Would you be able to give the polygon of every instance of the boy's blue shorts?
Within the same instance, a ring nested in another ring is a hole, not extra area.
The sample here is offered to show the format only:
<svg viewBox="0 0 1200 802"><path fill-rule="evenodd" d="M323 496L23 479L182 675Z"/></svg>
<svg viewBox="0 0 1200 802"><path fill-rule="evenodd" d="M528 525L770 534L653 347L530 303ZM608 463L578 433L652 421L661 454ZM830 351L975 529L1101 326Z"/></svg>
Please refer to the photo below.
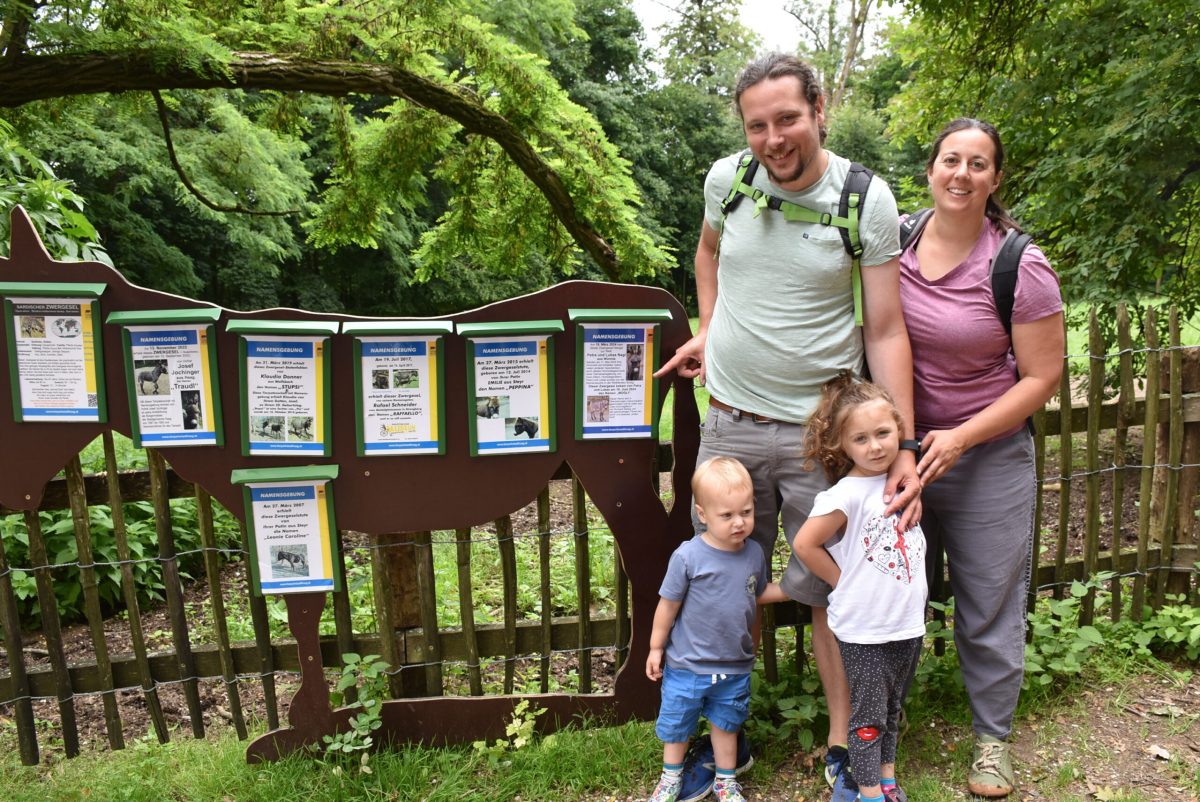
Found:
<svg viewBox="0 0 1200 802"><path fill-rule="evenodd" d="M699 717L702 713L713 726L728 732L737 732L748 716L750 693L750 674L698 674L664 665L662 682L660 711L656 725L656 736L665 743L681 743L689 741L696 728Z"/></svg>

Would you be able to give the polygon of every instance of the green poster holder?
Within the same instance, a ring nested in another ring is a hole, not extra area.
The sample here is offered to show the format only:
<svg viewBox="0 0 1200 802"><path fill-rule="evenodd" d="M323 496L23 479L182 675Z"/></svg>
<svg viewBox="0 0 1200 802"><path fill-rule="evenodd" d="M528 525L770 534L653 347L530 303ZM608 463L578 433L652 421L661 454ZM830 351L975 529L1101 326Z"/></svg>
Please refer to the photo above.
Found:
<svg viewBox="0 0 1200 802"><path fill-rule="evenodd" d="M239 334L239 395L241 416L242 456L323 457L332 456L331 384L332 380L331 355L328 339L337 333L340 321L306 321L235 319L227 323L226 332ZM321 386L317 393L320 410L317 423L323 439L314 442L313 447L307 447L302 443L277 445L251 440L251 422L249 410L249 391L247 371L249 352L247 336L279 337L282 342L290 338L319 337L326 338L322 344L314 343L314 352L322 351L321 368L318 376Z"/></svg>
<svg viewBox="0 0 1200 802"><path fill-rule="evenodd" d="M659 365L661 345L661 324L673 318L668 309L607 309L573 308L568 310L568 319L576 324L575 385L575 440L658 438L660 411L659 383L652 375ZM647 324L654 324L649 334L643 368L646 385L645 410L650 416L645 424L634 426L628 425L596 426L597 433L590 437L584 436L588 413L585 386L585 324L612 325L613 329L620 328L620 324L638 324L643 327Z"/></svg>
<svg viewBox="0 0 1200 802"><path fill-rule="evenodd" d="M17 348L14 333L15 318L12 298L70 298L90 299L82 316L90 319L92 350L92 382L95 389L97 416L95 420L67 415L51 417L37 416L39 422L71 422L106 423L108 419L105 385L105 371L99 298L108 287L102 283L43 282L0 282L0 295L3 299L3 323L7 345L13 415L16 422L28 422L21 395Z"/></svg>
<svg viewBox="0 0 1200 802"><path fill-rule="evenodd" d="M205 324L206 338L205 351L207 362L204 379L210 407L204 419L212 421L215 437L213 442L194 443L172 442L169 446L206 445L224 446L224 430L219 381L218 352L215 334L215 324L221 314L221 309L216 307L185 308L184 309L127 311L110 313L105 322L122 327L122 352L126 375L127 392L129 399L131 432L134 445L138 449L146 446L155 447L161 445L152 440L144 443L137 401L136 371L133 362L131 326L160 326L166 330L175 325Z"/></svg>
<svg viewBox="0 0 1200 802"><path fill-rule="evenodd" d="M563 332L565 328L561 320L529 320L518 321L466 323L457 325L457 332L469 341L466 363L470 451L470 455L513 453L554 453L557 448L554 389L555 385L554 334ZM477 392L475 370L477 339L484 338L545 335L546 351L546 370L543 380L545 420L540 421L540 432L546 433L547 447L534 452L512 450L502 444L480 448L477 420L476 400Z"/></svg>
<svg viewBox="0 0 1200 802"><path fill-rule="evenodd" d="M453 333L453 322L416 320L412 321L356 321L343 323L341 332L352 336L356 452L358 456L398 456L432 454L444 455L446 450L445 377L445 361L444 336ZM369 449L366 437L362 365L363 357L363 337L419 337L423 335L436 336L429 347L436 352L431 355L434 362L432 395L434 400L429 411L436 434L432 441L436 443L434 450Z"/></svg>
<svg viewBox="0 0 1200 802"><path fill-rule="evenodd" d="M339 563L337 530L331 481L337 478L339 470L338 465L319 465L273 468L232 470L230 483L243 485L243 497L250 555L249 559L253 593L260 597L270 593L338 592L342 590L341 575L335 568ZM312 483L315 488L319 484L323 491L317 491L318 498L323 494L323 501L318 503L324 507L326 531L323 546L322 562L330 580L321 587L306 586L303 580L295 580L287 590L274 587L264 589L259 558L259 546L253 505L255 488L251 486L293 483L298 482Z"/></svg>

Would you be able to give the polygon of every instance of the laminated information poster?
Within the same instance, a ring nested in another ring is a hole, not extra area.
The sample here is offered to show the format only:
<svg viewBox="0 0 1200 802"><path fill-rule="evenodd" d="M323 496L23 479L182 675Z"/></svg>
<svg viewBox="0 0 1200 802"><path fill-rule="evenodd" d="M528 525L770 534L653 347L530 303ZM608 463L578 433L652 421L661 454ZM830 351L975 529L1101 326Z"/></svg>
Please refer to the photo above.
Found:
<svg viewBox="0 0 1200 802"><path fill-rule="evenodd" d="M219 406L215 360L216 354L211 323L180 323L166 325L144 326L127 326L125 330L126 360L135 446L163 447L209 445L223 445L223 430ZM119 322L121 315L112 315L109 322Z"/></svg>
<svg viewBox="0 0 1200 802"><path fill-rule="evenodd" d="M470 339L468 346L469 363L468 388L471 398L471 455L485 455L511 453L547 452L555 450L555 424L553 416L552 338L541 333L514 334L499 336L481 336ZM476 331L489 333L522 323L459 325L459 332L467 336ZM538 320L524 323L527 332L538 325ZM560 331L562 321L550 321Z"/></svg>
<svg viewBox="0 0 1200 802"><path fill-rule="evenodd" d="M317 336L244 335L243 392L245 452L249 455L329 455L327 418L328 394L328 338Z"/></svg>
<svg viewBox="0 0 1200 802"><path fill-rule="evenodd" d="M97 302L95 298L75 297L34 296L5 299L5 317L8 327L10 366L17 367L13 383L15 419L23 421L62 421L96 422L106 420L103 395L103 358L100 346Z"/></svg>
<svg viewBox="0 0 1200 802"><path fill-rule="evenodd" d="M657 434L659 411L659 382L652 377L659 363L661 343L660 325L672 319L670 309L624 309L582 308L568 310L569 319L576 324L575 409L575 437L580 440L655 438Z"/></svg>
<svg viewBox="0 0 1200 802"><path fill-rule="evenodd" d="M652 378L656 341L657 325L652 323L586 324L581 325L580 359L581 367L577 374L581 380L579 396L582 439L647 438L654 436L654 419L657 406L654 402L655 383Z"/></svg>
<svg viewBox="0 0 1200 802"><path fill-rule="evenodd" d="M355 382L358 415L359 454L365 456L395 456L445 453L444 399L444 374L442 337L436 334L355 337L354 351L356 361ZM354 333L353 324L347 324L342 331ZM452 324L446 323L442 330L448 332Z"/></svg>
<svg viewBox="0 0 1200 802"><path fill-rule="evenodd" d="M258 595L304 592L331 592L339 589L334 570L335 525L330 481L325 478L289 481L260 482L251 480L254 470L234 471L234 482L243 484L253 554L251 564L255 591ZM336 476L336 466L317 466L313 472L327 471Z"/></svg>

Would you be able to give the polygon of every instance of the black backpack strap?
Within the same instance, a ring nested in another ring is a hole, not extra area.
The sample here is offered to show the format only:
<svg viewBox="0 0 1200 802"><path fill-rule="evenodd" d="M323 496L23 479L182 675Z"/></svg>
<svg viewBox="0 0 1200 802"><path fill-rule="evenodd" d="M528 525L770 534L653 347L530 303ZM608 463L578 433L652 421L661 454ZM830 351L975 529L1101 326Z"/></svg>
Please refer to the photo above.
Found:
<svg viewBox="0 0 1200 802"><path fill-rule="evenodd" d="M1032 236L1009 228L991 263L991 287L998 314L1007 334L1011 337L1012 329L1012 314L1022 254L1032 240Z"/></svg>
<svg viewBox="0 0 1200 802"><path fill-rule="evenodd" d="M900 245L902 253L918 237L930 218L932 212L932 208L924 208L911 213L900 225Z"/></svg>
<svg viewBox="0 0 1200 802"><path fill-rule="evenodd" d="M736 209L743 197L753 192L752 183L759 166L758 161L748 148L742 153L728 194L721 204L722 218L726 217Z"/></svg>
<svg viewBox="0 0 1200 802"><path fill-rule="evenodd" d="M845 249L855 261L860 260L863 250L858 225L862 209L873 174L871 170L856 162L851 162L842 189L839 205L839 217L851 220L851 225L845 228L839 227Z"/></svg>
<svg viewBox="0 0 1200 802"><path fill-rule="evenodd" d="M1012 330L1012 313L1015 300L1015 291L1019 275L1020 262L1025 248L1032 242L1032 237L1015 229L1008 229L1004 238L991 263L990 269L991 287L999 318L1011 340ZM1026 420L1026 427L1031 435L1036 433L1032 416Z"/></svg>
<svg viewBox="0 0 1200 802"><path fill-rule="evenodd" d="M861 257L864 251L859 225L862 211L873 174L871 170L856 162L851 162L843 186L839 204L839 217L847 221L847 226L838 226L845 250L852 258L852 270L851 277L853 301L856 325L861 327L863 320L863 311L861 273Z"/></svg>

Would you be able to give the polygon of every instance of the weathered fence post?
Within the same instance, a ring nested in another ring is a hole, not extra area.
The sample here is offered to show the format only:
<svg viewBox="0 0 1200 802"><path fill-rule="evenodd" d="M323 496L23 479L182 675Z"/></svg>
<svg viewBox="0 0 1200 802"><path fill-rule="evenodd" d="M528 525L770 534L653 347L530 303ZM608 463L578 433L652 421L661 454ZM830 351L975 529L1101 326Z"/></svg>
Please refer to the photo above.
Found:
<svg viewBox="0 0 1200 802"><path fill-rule="evenodd" d="M0 634L3 634L10 676L12 684L17 723L18 747L22 764L35 765L39 760L39 751L29 681L24 663L25 659L21 629L13 586L11 570L5 552L2 539L0 539Z"/></svg>
<svg viewBox="0 0 1200 802"><path fill-rule="evenodd" d="M372 570L380 580L376 585L375 605L378 617L390 619L391 640L394 647L396 660L403 660L408 649L401 649L395 638L395 631L413 629L421 625L421 609L417 570L416 547L409 533L384 535L379 538L379 547L372 562ZM402 670L399 662L392 663L392 659L385 653L383 657L398 671L392 693L406 697L425 696L430 691L424 671ZM385 644L385 652L390 648Z"/></svg>
<svg viewBox="0 0 1200 802"><path fill-rule="evenodd" d="M112 432L106 430L102 435L105 458L106 481L118 558L120 562L121 584L130 630L131 642L146 704L159 743L168 743L169 734L158 693L157 686L151 672L141 619L124 515L123 503L114 443Z"/></svg>
<svg viewBox="0 0 1200 802"><path fill-rule="evenodd" d="M589 526L587 514L587 499L582 482L576 477L572 479L574 520L574 542L579 631L578 638L578 659L579 693L586 694L591 693L592 676L591 666L590 599L591 595L590 574Z"/></svg>
<svg viewBox="0 0 1200 802"><path fill-rule="evenodd" d="M80 457L76 455L66 463L65 471L77 550L77 557L84 600L84 612L89 625L101 690L107 736L110 747L115 750L124 748L124 741L119 711L117 707L112 666L108 653L98 589L94 558L91 544L90 521Z"/></svg>
<svg viewBox="0 0 1200 802"><path fill-rule="evenodd" d="M541 631L540 688L542 693L548 693L550 688L551 658L553 647L553 611L551 581L551 527L550 488L549 484L537 496L539 586L540 596Z"/></svg>
<svg viewBox="0 0 1200 802"><path fill-rule="evenodd" d="M1171 306L1170 329L1170 349L1159 361L1161 370L1165 371L1170 399L1169 426L1158 426L1156 462L1158 466L1151 505L1154 524L1153 531L1159 533L1162 544L1162 565L1154 591L1154 605L1163 604L1164 594L1187 594L1189 590L1190 565L1195 562L1195 519L1196 467L1183 467L1194 464L1200 455L1200 424L1184 424L1182 395L1200 389L1200 348L1181 348L1180 343L1180 325L1176 308Z"/></svg>
<svg viewBox="0 0 1200 802"><path fill-rule="evenodd" d="M1122 302L1117 308L1117 328L1119 391L1113 451L1113 473L1111 514L1112 532L1110 545L1111 568L1117 574L1110 584L1111 602L1110 618L1114 623L1120 620L1123 606L1121 569L1119 565L1123 536L1124 500L1126 453L1128 430L1133 421L1135 399L1132 370L1132 340L1127 306Z"/></svg>
<svg viewBox="0 0 1200 802"><path fill-rule="evenodd" d="M1158 426L1160 385L1160 363L1158 352L1157 317L1154 307L1147 307L1144 328L1146 348L1145 418L1143 424L1143 447L1141 477L1139 495L1140 502L1139 513L1137 559L1137 571L1134 581L1131 609L1133 620L1138 621L1142 619L1148 567L1148 551L1153 505L1151 501L1155 484L1155 439Z"/></svg>
<svg viewBox="0 0 1200 802"><path fill-rule="evenodd" d="M164 458L154 448L147 448L146 452L163 580L179 674L188 708L193 735L198 739L204 736L204 727L196 675L195 663L183 601L171 517L170 499Z"/></svg>
<svg viewBox="0 0 1200 802"><path fill-rule="evenodd" d="M1086 497L1085 534L1083 546L1083 560L1084 580L1092 577L1096 571L1099 548L1100 502L1099 434L1103 395L1105 366L1104 359L1104 345L1094 306L1089 315L1088 393L1086 445ZM1079 619L1080 625L1091 625L1094 616L1095 590L1091 589L1083 599Z"/></svg>
<svg viewBox="0 0 1200 802"><path fill-rule="evenodd" d="M209 590L214 635L217 642L222 674L230 707L230 718L240 739L245 740L248 734L242 710L239 685L234 665L220 576L220 568L215 537L211 496L199 485L195 485L197 512L197 521L204 553L205 574Z"/></svg>
<svg viewBox="0 0 1200 802"><path fill-rule="evenodd" d="M425 647L423 660L426 664L425 674L428 695L439 696L444 694L442 668L442 651L437 614L436 591L436 579L432 546L432 533L427 529L414 534L414 542L416 547L418 590L420 602L420 617Z"/></svg>
<svg viewBox="0 0 1200 802"><path fill-rule="evenodd" d="M1152 504L1154 531L1159 533L1161 549L1160 569L1155 582L1154 607L1162 606L1166 593L1187 593L1188 574L1180 572L1176 579L1174 548L1178 531L1184 529L1183 517L1192 517L1191 496L1182 496L1182 460L1184 445L1184 430L1182 400L1185 379L1177 307L1171 306L1169 320L1169 350L1161 361L1166 371L1169 391L1169 423L1165 430L1160 426L1158 430L1156 463L1161 467L1157 473Z"/></svg>
<svg viewBox="0 0 1200 802"><path fill-rule="evenodd" d="M471 528L464 528L455 530L455 536L458 576L460 619L465 645L470 695L475 696L483 695L480 662L480 650L475 626L471 563ZM552 647L548 644L544 644L547 654Z"/></svg>
<svg viewBox="0 0 1200 802"><path fill-rule="evenodd" d="M49 565L48 555L41 529L40 517L37 511L27 511L24 516L28 532L30 562L34 572L42 620L42 628L52 669L59 712L63 730L64 749L68 757L79 755L79 742L74 703L74 694L64 648L56 597Z"/></svg>
<svg viewBox="0 0 1200 802"><path fill-rule="evenodd" d="M1070 509L1073 463L1072 410L1073 406L1070 379L1069 363L1066 363L1061 376L1059 392L1059 513L1057 545L1055 564L1053 595L1056 599L1062 598L1071 511ZM1064 337L1067 333L1066 322L1064 317Z"/></svg>

